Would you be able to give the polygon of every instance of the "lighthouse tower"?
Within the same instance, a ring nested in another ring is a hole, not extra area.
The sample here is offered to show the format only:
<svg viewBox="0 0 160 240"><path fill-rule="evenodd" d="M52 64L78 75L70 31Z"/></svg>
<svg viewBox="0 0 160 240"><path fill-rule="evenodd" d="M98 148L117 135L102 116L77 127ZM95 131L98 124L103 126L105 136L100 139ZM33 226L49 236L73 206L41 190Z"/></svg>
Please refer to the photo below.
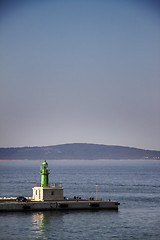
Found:
<svg viewBox="0 0 160 240"><path fill-rule="evenodd" d="M49 184L49 177L50 171L48 168L48 164L45 159L45 161L41 164L40 168L41 180L41 184L33 188L33 195L32 200L39 201L51 201L62 200L64 199L63 195L63 191L62 184L59 183Z"/></svg>
<svg viewBox="0 0 160 240"><path fill-rule="evenodd" d="M48 162L47 164L46 160L41 164L40 168L41 180L41 187L48 187L49 180L48 176L50 172L48 168Z"/></svg>

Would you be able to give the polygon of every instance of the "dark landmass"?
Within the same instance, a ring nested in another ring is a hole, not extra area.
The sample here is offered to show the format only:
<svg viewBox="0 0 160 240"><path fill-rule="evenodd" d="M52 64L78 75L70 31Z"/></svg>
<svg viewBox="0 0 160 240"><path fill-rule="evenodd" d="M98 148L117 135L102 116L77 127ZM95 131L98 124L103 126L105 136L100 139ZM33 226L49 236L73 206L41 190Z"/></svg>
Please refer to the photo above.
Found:
<svg viewBox="0 0 160 240"><path fill-rule="evenodd" d="M71 144L65 144L52 146L34 147L28 147L6 148L0 148L0 160L45 160L43 159L50 160L68 160L66 159L75 160L86 160L109 159L151 159L160 160L160 151L148 150L141 149L129 147L120 146L106 145L95 144L79 143L75 143Z"/></svg>

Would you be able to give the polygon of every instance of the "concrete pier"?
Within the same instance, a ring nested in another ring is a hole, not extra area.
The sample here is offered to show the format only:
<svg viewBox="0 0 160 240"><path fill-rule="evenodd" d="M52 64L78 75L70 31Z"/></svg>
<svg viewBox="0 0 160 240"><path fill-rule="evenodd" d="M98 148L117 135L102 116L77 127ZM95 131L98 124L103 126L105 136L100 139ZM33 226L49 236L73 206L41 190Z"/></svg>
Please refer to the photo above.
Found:
<svg viewBox="0 0 160 240"><path fill-rule="evenodd" d="M43 201L45 202L33 201L28 199L27 202L17 202L16 199L10 198L12 199L7 199L1 198L0 201L0 212L5 211L3 212L12 211L39 211L50 210L54 211L71 210L118 210L118 205L120 204L116 201L108 200L92 200L82 199L76 200L72 199L60 201Z"/></svg>

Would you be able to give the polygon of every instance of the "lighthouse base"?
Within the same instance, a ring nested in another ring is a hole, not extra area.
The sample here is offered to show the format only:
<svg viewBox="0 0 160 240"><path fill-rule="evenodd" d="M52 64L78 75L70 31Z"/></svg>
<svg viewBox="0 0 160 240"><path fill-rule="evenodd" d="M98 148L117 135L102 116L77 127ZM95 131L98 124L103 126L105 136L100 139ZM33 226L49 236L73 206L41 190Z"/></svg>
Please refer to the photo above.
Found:
<svg viewBox="0 0 160 240"><path fill-rule="evenodd" d="M64 199L63 194L63 189L64 188L55 186L53 187L34 187L33 190L33 200L38 201L53 201L62 200Z"/></svg>

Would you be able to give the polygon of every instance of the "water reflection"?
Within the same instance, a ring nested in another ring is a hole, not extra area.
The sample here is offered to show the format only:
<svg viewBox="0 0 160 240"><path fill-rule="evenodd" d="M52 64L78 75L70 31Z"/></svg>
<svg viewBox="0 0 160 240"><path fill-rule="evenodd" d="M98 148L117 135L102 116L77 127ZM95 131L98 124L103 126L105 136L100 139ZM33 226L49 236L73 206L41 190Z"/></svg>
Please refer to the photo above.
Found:
<svg viewBox="0 0 160 240"><path fill-rule="evenodd" d="M51 237L51 231L52 233L52 237L54 237L54 227L55 229L60 222L62 226L63 220L63 213L61 212L56 212L46 211L44 212L34 212L32 215L32 231L36 238L37 239L48 239L48 237ZM52 231L49 230L53 229L52 230Z"/></svg>

